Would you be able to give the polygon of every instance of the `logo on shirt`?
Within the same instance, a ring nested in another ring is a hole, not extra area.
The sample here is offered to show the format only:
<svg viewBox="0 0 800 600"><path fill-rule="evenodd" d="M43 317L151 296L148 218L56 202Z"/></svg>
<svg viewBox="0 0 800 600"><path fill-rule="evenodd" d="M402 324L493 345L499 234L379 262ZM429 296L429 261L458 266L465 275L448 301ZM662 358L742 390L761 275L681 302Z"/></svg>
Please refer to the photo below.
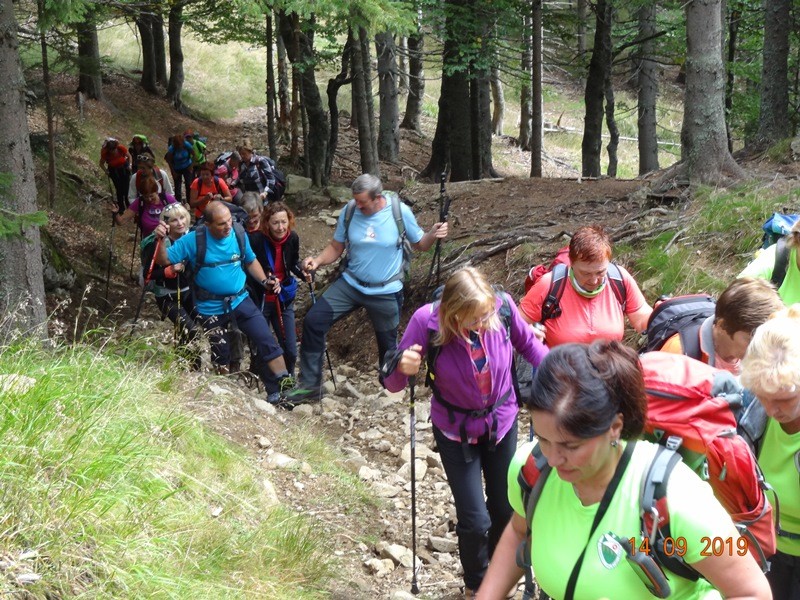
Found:
<svg viewBox="0 0 800 600"><path fill-rule="evenodd" d="M240 260L240 256L238 253L234 253L231 257L231 261L236 261Z"/></svg>
<svg viewBox="0 0 800 600"><path fill-rule="evenodd" d="M619 564L623 557L625 551L621 544L615 538L614 534L609 532L602 535L597 542L597 548L599 557L602 564L605 568L610 570L615 568Z"/></svg>
<svg viewBox="0 0 800 600"><path fill-rule="evenodd" d="M374 227L370 225L366 228L364 240L365 241L371 242L376 240L376 235Z"/></svg>

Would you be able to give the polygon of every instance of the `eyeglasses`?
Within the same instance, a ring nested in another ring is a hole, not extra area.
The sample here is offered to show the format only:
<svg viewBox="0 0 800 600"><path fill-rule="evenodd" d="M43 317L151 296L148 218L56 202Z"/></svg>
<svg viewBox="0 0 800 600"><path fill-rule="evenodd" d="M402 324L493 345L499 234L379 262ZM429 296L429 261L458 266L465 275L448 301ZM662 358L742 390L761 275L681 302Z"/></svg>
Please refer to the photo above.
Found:
<svg viewBox="0 0 800 600"><path fill-rule="evenodd" d="M485 315L475 319L468 323L464 323L463 327L470 330L476 329L484 327L494 319L497 314L497 310L492 310L491 312Z"/></svg>

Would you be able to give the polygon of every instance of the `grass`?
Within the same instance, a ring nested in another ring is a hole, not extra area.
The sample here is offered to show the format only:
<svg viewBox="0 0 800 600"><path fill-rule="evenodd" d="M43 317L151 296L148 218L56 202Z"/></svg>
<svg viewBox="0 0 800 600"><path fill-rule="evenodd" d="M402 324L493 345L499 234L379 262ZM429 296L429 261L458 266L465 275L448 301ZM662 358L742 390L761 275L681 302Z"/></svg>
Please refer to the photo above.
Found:
<svg viewBox="0 0 800 600"><path fill-rule="evenodd" d="M0 598L22 593L16 577L32 572L42 578L24 588L35 598L74 596L97 598L319 598L325 581L332 575L329 551L315 521L279 507L269 508L260 476L241 450L213 434L168 398L178 395L174 374L142 366L86 345L44 349L28 341L0 348L0 372L31 377L31 388L5 392L0 411L0 471L4 479L0 494L0 554L9 565L0 584Z"/></svg>

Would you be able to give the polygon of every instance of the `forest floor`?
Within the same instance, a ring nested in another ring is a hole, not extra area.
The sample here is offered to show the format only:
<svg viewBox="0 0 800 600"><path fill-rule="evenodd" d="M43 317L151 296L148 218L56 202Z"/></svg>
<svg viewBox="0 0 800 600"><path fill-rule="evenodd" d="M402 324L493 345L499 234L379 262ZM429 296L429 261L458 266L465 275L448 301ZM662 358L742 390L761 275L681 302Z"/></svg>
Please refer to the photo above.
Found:
<svg viewBox="0 0 800 600"><path fill-rule="evenodd" d="M329 403L307 411L265 413L253 408L253 393L235 381L190 373L188 386L202 390L185 404L214 430L252 453L254 461L268 470L281 499L296 509L316 516L341 566L334 585L327 592L335 599L405 598L399 591L410 589L411 570L402 566L379 575L365 563L380 554L374 539L409 547L411 538L407 479L397 480L408 423L402 398L383 399L374 372L377 356L371 327L360 311L338 324L328 337L341 388L347 380L359 390L347 399L338 391ZM598 223L608 227L616 241L635 241L643 230L652 229L688 208L682 194L650 195L646 180L582 179L555 160L547 163L548 179L527 178L528 162L522 151L504 138L495 138L493 150L509 168L502 179L449 184L451 234L442 247L443 274L466 263L478 265L519 300L525 273L534 264L547 261L565 241L565 235L583 224ZM71 165L62 169L61 179L77 176L80 195L60 197L46 230L78 274L70 307L63 306L64 295L47 298L55 319L66 327L82 318L79 329L119 324L132 318L139 298L139 286L129 278L129 263L134 241L133 227L117 230L113 242L114 265L107 303L104 299L105 267L109 251L109 192L97 178L96 157L73 153ZM253 139L259 148L267 145L263 110L249 109L222 123L199 123L172 111L164 101L144 95L126 78L115 77L106 85L107 103L87 103L83 116L102 137L111 133L125 142L146 122L157 157L163 152L167 135L187 129L198 129L209 138L209 156L234 147L244 136ZM301 422L338 447L364 457L367 465L378 472L372 483L397 484L403 489L396 497L386 496L372 512L353 511L331 499L324 477L301 479L296 471L279 471L270 466L269 456L284 449L284 430ZM453 539L454 519L445 480L434 459L419 492L418 553L424 565L419 575L423 598L451 600L460 599L458 565L454 552L430 548L430 535ZM431 225L438 214L439 186L417 182L412 176L426 165L430 149L430 136L402 131L402 165L381 164L386 189L396 190L411 204L423 229ZM295 206L303 256L320 252L334 231L322 218L340 206L321 196L309 196ZM356 133L343 115L334 173L335 183L346 186L359 172ZM424 285L432 252L416 258L406 296L404 321L428 296ZM63 89L60 110L71 120L81 123L67 90L74 84L65 78L57 82ZM419 444L432 446L424 399L420 404ZM144 323L157 328L157 316L149 301L144 303ZM42 130L41 113L35 111L30 122L35 133ZM305 289L298 296L299 314L310 303ZM797 177L800 167L786 176Z"/></svg>

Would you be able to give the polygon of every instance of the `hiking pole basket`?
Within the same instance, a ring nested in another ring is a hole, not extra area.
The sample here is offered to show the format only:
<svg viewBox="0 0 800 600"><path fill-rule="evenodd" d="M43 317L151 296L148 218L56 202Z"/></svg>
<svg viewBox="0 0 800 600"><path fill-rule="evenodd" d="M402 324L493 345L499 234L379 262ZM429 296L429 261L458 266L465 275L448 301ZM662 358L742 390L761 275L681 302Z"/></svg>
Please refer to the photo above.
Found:
<svg viewBox="0 0 800 600"><path fill-rule="evenodd" d="M410 399L409 419L410 439L410 463L411 485L411 507L412 529L412 574L411 593L415 595L420 592L417 580L416 555L416 491L415 478L416 474L415 463L416 430L415 423L415 376L409 377Z"/></svg>

